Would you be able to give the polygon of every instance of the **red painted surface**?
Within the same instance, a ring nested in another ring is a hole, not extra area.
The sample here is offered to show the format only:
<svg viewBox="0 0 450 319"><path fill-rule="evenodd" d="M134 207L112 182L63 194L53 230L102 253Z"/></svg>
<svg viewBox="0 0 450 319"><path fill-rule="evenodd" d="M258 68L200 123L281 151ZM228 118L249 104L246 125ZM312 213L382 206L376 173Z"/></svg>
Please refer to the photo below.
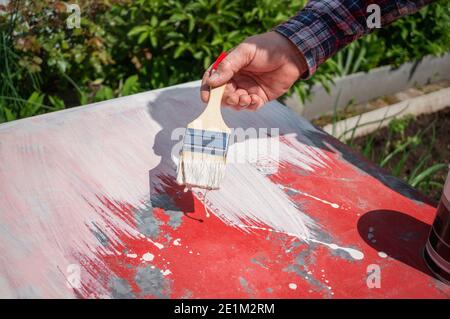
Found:
<svg viewBox="0 0 450 319"><path fill-rule="evenodd" d="M100 298L104 297L163 298L449 298L450 288L432 277L422 260L422 253L435 212L434 204L407 186L356 155L341 143L295 117L284 108L273 103L255 114L228 114L237 126L254 122L261 127L289 127L279 134L296 133L299 138L308 134L314 146L325 152L327 164L309 171L285 162L280 163L279 170L267 178L282 188L299 209L314 220L316 240L329 244L302 241L289 235L273 231L266 225L244 231L225 222L214 214L207 218L203 202L176 184L166 145L173 129L188 122L194 112L200 112L197 83L107 102L103 104L16 122L0 127L0 243L2 250L0 269L0 296ZM66 270L68 264L81 264L81 287L68 288L66 282L70 277ZM370 288L367 283L369 267L378 267L380 272L379 288ZM154 228L151 235L141 233L141 218L150 218ZM364 254L362 259L354 258L336 246L354 249ZM156 189L149 189L148 179L163 181ZM143 198L140 203L122 200L114 198ZM165 205L157 204L158 196L164 196ZM142 256L150 253L155 258L145 261ZM152 241L165 246L160 250ZM282 138L282 142L288 144L289 139ZM339 203L338 209L329 203ZM272 214L284 214L280 209ZM177 213L181 219L172 220Z"/></svg>
<svg viewBox="0 0 450 319"><path fill-rule="evenodd" d="M165 245L164 250L149 245L146 239L132 240L127 236L123 236L124 245L116 248L121 251L127 251L137 254L138 258L132 260L124 255L101 257L108 267L105 272L96 268L95 273L104 276L103 283L106 288L112 275L125 279L131 287L135 296L153 298L158 296L142 293L135 279L137 266L145 262L138 259L149 250L156 258L152 265L161 270L171 269L171 274L164 277L162 295L172 298L411 298L449 298L450 289L432 277L422 259L422 251L436 210L432 205L416 202L387 187L375 178L359 171L351 164L338 158L332 151L329 156L334 159L332 168L321 169L310 175L298 175L295 167L283 166L272 179L281 185L295 189L304 190L319 198L333 198L334 202L342 203L339 210L301 194L293 195L292 199L306 211L320 226L324 233L340 246L356 248L364 253L364 260L356 260L340 256L326 246L301 242L296 238L287 235L258 229L249 235L226 224L213 215L207 219L203 203L188 193L183 193L182 188L167 178L168 187L163 189L185 213L180 226L175 229L167 225L170 217L164 210L157 208L152 211L161 223L161 236L152 239ZM380 266L380 288L369 288L367 284L368 265ZM134 208L124 203L110 203L115 210L133 224L132 212ZM86 285L85 290L94 297L96 292ZM181 238L181 246L174 246L172 240ZM383 259L378 255L381 250L389 256ZM195 205L190 209L186 206L192 199ZM295 290L288 288L291 283L298 285Z"/></svg>

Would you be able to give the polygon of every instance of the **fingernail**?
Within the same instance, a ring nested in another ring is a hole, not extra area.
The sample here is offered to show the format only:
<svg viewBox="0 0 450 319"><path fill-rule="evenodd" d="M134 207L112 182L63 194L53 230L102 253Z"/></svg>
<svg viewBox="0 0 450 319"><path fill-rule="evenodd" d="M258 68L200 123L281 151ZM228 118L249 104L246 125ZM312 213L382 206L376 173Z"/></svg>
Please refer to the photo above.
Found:
<svg viewBox="0 0 450 319"><path fill-rule="evenodd" d="M214 73L210 76L210 80L213 81L217 81L219 79L219 75L218 73Z"/></svg>
<svg viewBox="0 0 450 319"><path fill-rule="evenodd" d="M243 107L247 107L248 105L248 104L243 102L239 104L241 105L239 106Z"/></svg>

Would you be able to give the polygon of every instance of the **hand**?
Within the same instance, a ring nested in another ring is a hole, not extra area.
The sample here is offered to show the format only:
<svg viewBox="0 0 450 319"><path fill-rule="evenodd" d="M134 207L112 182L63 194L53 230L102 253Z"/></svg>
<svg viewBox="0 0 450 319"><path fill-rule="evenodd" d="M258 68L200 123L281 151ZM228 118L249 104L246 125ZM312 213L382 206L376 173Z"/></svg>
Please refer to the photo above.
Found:
<svg viewBox="0 0 450 319"><path fill-rule="evenodd" d="M223 103L236 109L256 110L269 101L277 98L286 92L308 69L304 57L292 42L274 31L250 37L233 49L221 63L216 71L211 71L211 67L204 73L201 89L201 99L206 103L209 98L209 89L227 83L223 99Z"/></svg>

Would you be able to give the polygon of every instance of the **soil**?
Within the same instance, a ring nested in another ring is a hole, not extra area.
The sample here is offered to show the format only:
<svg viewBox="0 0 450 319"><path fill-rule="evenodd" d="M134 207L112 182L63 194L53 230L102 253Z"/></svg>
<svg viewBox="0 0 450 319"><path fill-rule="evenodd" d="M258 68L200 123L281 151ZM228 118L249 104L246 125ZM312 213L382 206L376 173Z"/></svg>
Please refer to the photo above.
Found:
<svg viewBox="0 0 450 319"><path fill-rule="evenodd" d="M383 156L379 154L388 154L395 149L395 144L404 142L407 137L411 137L429 127L434 123L436 140L432 146L433 130L431 129L426 130L421 137L419 145L415 147L408 148L409 154L402 170L397 175L406 181L427 151L430 155L428 159L420 170L420 172L435 164L441 163L450 164L450 105L444 109L436 113L421 115L409 121L402 134L398 132L393 132L387 127L378 130L368 135L354 139L351 146L358 151L362 153L369 140L373 137L372 151L370 160L379 163ZM442 186L445 182L448 173L448 169L441 169L432 176L432 185L423 183L419 185L418 189L424 193L432 199L438 201L442 193ZM398 154L383 167L392 173L403 154ZM387 147L388 137L391 133L391 142Z"/></svg>

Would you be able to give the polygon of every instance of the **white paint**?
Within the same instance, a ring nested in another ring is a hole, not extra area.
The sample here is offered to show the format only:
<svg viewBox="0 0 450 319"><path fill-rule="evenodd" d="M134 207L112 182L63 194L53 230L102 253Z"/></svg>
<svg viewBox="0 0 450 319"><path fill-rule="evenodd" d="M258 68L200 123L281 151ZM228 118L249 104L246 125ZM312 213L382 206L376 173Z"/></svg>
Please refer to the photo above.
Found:
<svg viewBox="0 0 450 319"><path fill-rule="evenodd" d="M198 98L199 82L184 84L179 91L170 88L170 95L164 90L144 93L26 119L0 125L0 216L2 252L0 256L0 272L3 276L8 291L0 294L18 297L61 298L75 297L72 290L64 290L65 279L57 267L73 263L73 256L80 256L108 272L107 266L99 256L104 249L90 228L94 225L103 232L111 246L119 247L124 244L121 238L138 239L146 238L118 212L124 204L132 210L148 209L149 191L166 186L157 173L161 173L166 177L175 176L176 156L171 157L171 128L183 128L204 109ZM209 192L205 202L210 212L228 224L246 231L252 230L238 225L258 226L263 224L276 231L289 233L304 241L314 238L315 225L269 177L249 162L229 164L220 190ZM314 146L304 133L317 131L310 123L293 115L291 111L273 101L256 113L224 110L225 121L233 127L279 127L282 140L276 163L293 165L306 172L312 173L318 168L327 167L330 161L326 152ZM83 281L88 282L97 295L109 295L109 289L100 282L94 273L85 269ZM40 287L19 296L13 288L20 287ZM241 152L251 141L231 145L230 149ZM165 245L147 238L148 242L160 249ZM88 297L88 292L80 291L83 296Z"/></svg>
<svg viewBox="0 0 450 319"><path fill-rule="evenodd" d="M151 243L157 247L157 248L161 250L162 249L164 248L164 245L160 243L154 241L149 238L147 238L147 241L151 242Z"/></svg>
<svg viewBox="0 0 450 319"><path fill-rule="evenodd" d="M379 253L378 251L378 256L382 258L386 258L389 256L384 252L380 251Z"/></svg>
<svg viewBox="0 0 450 319"><path fill-rule="evenodd" d="M297 289L297 284L293 283L289 283L289 285L288 285L290 289L295 290Z"/></svg>
<svg viewBox="0 0 450 319"><path fill-rule="evenodd" d="M174 246L181 246L181 242L180 244L181 239L179 238L178 238L174 240L173 243Z"/></svg>
<svg viewBox="0 0 450 319"><path fill-rule="evenodd" d="M296 237L306 240L310 237L314 237L313 232L315 226L313 221L308 216L298 209L285 192L284 192L265 175L260 173L256 168L249 164L232 164L227 166L227 171L220 190L209 191L206 199L204 199L203 190L196 188L193 189L195 196L205 203L209 211L227 223L236 227L239 227L245 231L249 229L240 227L244 222L246 225L253 226L264 224L275 230L296 234ZM304 163L308 163L312 166L321 156L309 157L304 154L299 154ZM294 145L299 143L294 137L290 137L289 140ZM231 148L238 147L234 143ZM299 160L293 157L292 161Z"/></svg>
<svg viewBox="0 0 450 319"><path fill-rule="evenodd" d="M168 269L164 271L162 271L163 276L167 276L173 273Z"/></svg>
<svg viewBox="0 0 450 319"><path fill-rule="evenodd" d="M154 255L148 252L146 253L142 256L142 259L145 261L152 261L154 259Z"/></svg>
<svg viewBox="0 0 450 319"><path fill-rule="evenodd" d="M338 246L337 244L331 243L327 243L319 241L312 239L309 240L312 242L313 242L321 244L327 246L331 249L336 250L342 250L347 252L352 258L356 260L360 260L364 259L364 255L361 251L351 248Z"/></svg>
<svg viewBox="0 0 450 319"><path fill-rule="evenodd" d="M340 208L340 205L338 204L327 201L302 191L288 187L281 186L279 187L285 190L289 190L296 193L301 194L307 197L311 198L328 205L336 209Z"/></svg>
<svg viewBox="0 0 450 319"><path fill-rule="evenodd" d="M206 204L206 199L208 191L209 190L205 190L203 200L203 204L206 216L208 218L210 217L210 213Z"/></svg>
<svg viewBox="0 0 450 319"><path fill-rule="evenodd" d="M347 252L352 258L356 260L360 260L364 259L364 253L358 250L351 248L346 247L342 247L334 243L328 243L316 240L317 239L309 238L307 241L316 243L324 245L334 250L342 250ZM245 228L249 228L262 230L269 231L269 229L263 227L253 226L240 225L240 227ZM274 230L272 230L276 232L285 234L289 236L293 236L297 237L297 235L290 233ZM323 268L321 271L323 272ZM298 238L301 239L303 238Z"/></svg>
<svg viewBox="0 0 450 319"><path fill-rule="evenodd" d="M129 258L134 258L132 259L137 258L137 254L127 254L128 259Z"/></svg>

